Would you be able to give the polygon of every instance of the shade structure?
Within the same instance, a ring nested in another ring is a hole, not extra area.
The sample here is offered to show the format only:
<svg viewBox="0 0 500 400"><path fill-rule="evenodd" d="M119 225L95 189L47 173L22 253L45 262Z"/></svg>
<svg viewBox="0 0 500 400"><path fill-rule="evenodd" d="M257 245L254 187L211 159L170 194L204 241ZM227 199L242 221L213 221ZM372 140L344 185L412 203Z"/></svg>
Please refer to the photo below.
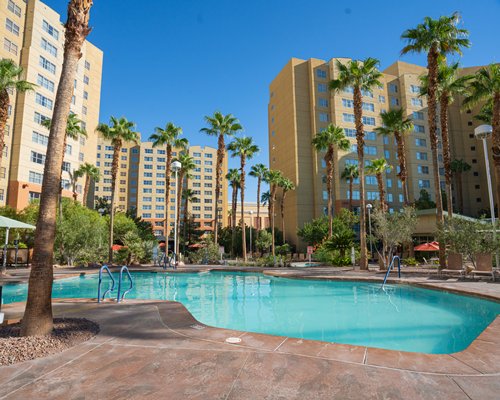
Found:
<svg viewBox="0 0 500 400"><path fill-rule="evenodd" d="M414 248L415 251L428 251L430 252L435 251L439 251L439 242L435 241L427 243L426 243L419 245Z"/></svg>
<svg viewBox="0 0 500 400"><path fill-rule="evenodd" d="M9 238L9 233L10 229L35 229L36 227L32 225L19 221L2 216L0 216L0 228L6 228L6 234L4 247L3 256L2 271L6 271L7 253L7 249Z"/></svg>

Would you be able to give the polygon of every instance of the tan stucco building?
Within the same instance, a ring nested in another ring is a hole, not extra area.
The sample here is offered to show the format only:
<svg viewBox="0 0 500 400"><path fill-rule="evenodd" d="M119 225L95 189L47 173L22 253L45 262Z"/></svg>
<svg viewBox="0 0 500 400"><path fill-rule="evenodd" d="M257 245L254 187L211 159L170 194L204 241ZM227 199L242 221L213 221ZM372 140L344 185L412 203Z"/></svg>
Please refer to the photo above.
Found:
<svg viewBox="0 0 500 400"><path fill-rule="evenodd" d="M64 29L60 15L39 0L7 0L0 3L0 40L4 41L0 51L0 57L12 59L24 69L25 79L38 85L33 92L23 93L10 93L11 110L6 133L6 141L0 175L0 205L7 204L17 209L21 209L27 206L31 200L39 198L44 169L44 164L49 131L40 124L44 119L51 118L62 67L64 47ZM82 121L89 136L76 141L69 139L64 160L63 185L63 196L72 197L70 174L85 162L96 163L97 136L94 131L99 119L100 99L103 55L102 51L90 43L85 41L74 85L74 93L71 109ZM79 200L83 201L82 194L83 179L76 186Z"/></svg>
<svg viewBox="0 0 500 400"><path fill-rule="evenodd" d="M340 178L346 164L357 164L356 146L352 90L346 90L340 93L331 92L328 87L330 80L337 78L336 60L344 63L350 60L346 58L333 59L329 61L314 59L304 60L292 58L270 84L268 112L269 138L269 168L280 170L297 185L287 196L285 211L287 226L286 236L294 243L300 245L296 232L305 223L326 213L327 199L326 185L323 178L325 174L324 154L318 154L310 144L316 134L331 123L344 128L346 135L351 140L351 150L337 152L334 164L334 210L348 206L349 184ZM365 136L365 162L378 158L384 158L394 167L385 177L389 210L394 212L403 206L403 192L397 175L399 171L394 139L381 137L375 134L374 128L381 125L380 112L402 107L413 120L415 128L405 139L408 167L410 200L417 200L422 189L430 193L431 199L435 201L435 195L429 134L427 123L426 97L420 97L420 76L426 73L426 69L420 66L397 61L385 70L381 79L382 85L371 92L363 92L363 109ZM472 170L464 176L464 214L475 216L479 211L488 208L488 199L484 161L481 144L473 137L473 130L479 123L473 119L474 113L460 112L461 98L450 108L450 129L452 158L463 158L472 166ZM379 195L375 177L366 175L365 190L367 203L378 201ZM359 184L354 184L353 197L355 205L359 199ZM444 189L444 174L440 152L440 185ZM470 73L478 68L469 68L462 72ZM276 224L280 223L278 214Z"/></svg>

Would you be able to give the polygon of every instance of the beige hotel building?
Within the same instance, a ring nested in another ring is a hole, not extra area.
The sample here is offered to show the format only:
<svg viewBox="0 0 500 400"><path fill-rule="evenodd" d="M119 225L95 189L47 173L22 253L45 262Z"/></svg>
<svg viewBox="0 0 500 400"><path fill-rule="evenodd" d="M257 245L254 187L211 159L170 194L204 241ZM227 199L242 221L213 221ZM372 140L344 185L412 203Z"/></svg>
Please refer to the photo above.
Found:
<svg viewBox="0 0 500 400"><path fill-rule="evenodd" d="M137 215L150 222L153 226L155 235L160 236L164 234L164 224L168 212L170 229L173 229L176 205L176 186L174 174L171 179L169 205L165 204L165 193L166 147L153 147L151 142L143 142L139 145L127 145L122 149L116 188L115 200L116 209L122 211L133 209L137 210ZM185 181L184 187L192 190L195 197L188 205L188 213L205 232L213 230L215 214L216 163L217 149L209 146L191 146L188 150L196 166L191 173L191 177ZM97 165L100 169L102 178L100 182L95 185L95 198L102 197L109 200L111 196L111 171L113 147L100 138L97 150ZM223 227L227 224L227 182L224 178L219 203L219 220ZM223 167L223 177L227 172L227 155ZM173 149L173 158L177 156L179 149Z"/></svg>
<svg viewBox="0 0 500 400"><path fill-rule="evenodd" d="M12 59L24 69L25 79L38 85L33 92L23 93L10 93L11 107L6 130L6 145L3 156L0 174L0 205L7 204L19 210L27 206L30 200L39 198L44 169L44 164L49 132L40 124L44 119L52 117L56 93L62 67L64 47L64 29L60 15L39 0L2 0L0 8L0 39L3 43L0 47L0 57ZM90 43L85 41L82 51L83 55L79 63L71 109L83 122L88 134L88 138L81 138L76 141L69 139L64 160L63 174L64 196L71 197L70 174L86 161L95 165L96 159L97 136L94 132L99 120L100 99L103 52ZM82 199L83 178L76 186L80 202Z"/></svg>
<svg viewBox="0 0 500 400"><path fill-rule="evenodd" d="M285 210L287 231L286 235L294 244L301 245L295 231L305 223L326 213L327 197L326 186L322 179L325 173L324 154L318 154L311 145L312 138L330 123L343 127L352 144L350 151L337 153L335 163L334 210L348 206L349 184L340 177L347 164L357 164L356 146L352 90L336 93L331 92L328 87L330 80L337 78L336 60L347 63L348 58L340 58L327 61L316 59L302 60L293 57L271 83L268 110L269 142L269 168L280 170L296 184L297 188L287 195ZM408 179L410 200L418 200L421 189L425 189L435 199L431 152L427 119L426 99L420 96L419 76L426 74L426 69L420 66L397 61L385 70L381 79L382 85L371 92L363 92L363 120L365 132L365 161L384 157L393 168L385 177L389 211L398 210L403 206L403 194L397 174L399 170L394 139L377 136L373 129L381 124L380 112L401 106L414 121L415 130L405 137L409 178ZM472 167L471 171L463 174L464 200L464 215L476 216L483 210L488 209L488 198L484 158L481 143L474 138L473 131L480 123L473 118L474 112L460 112L461 99L457 99L450 110L449 122L452 159L465 159ZM366 176L366 203L378 201L379 196L377 183L374 176ZM355 184L353 190L353 201L359 200L359 186ZM444 173L440 164L441 186L444 187ZM473 73L476 67L464 69L461 73ZM456 190L453 199L456 205ZM280 218L277 212L277 227ZM438 156L442 165L442 154Z"/></svg>

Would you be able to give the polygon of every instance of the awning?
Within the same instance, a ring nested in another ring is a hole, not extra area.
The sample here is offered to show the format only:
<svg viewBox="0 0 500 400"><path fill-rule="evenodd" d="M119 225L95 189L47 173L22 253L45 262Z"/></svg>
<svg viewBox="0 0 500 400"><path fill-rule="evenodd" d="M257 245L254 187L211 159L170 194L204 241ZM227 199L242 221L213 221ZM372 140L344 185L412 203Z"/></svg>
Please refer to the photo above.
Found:
<svg viewBox="0 0 500 400"><path fill-rule="evenodd" d="M414 248L415 251L439 251L439 242L435 241L427 243L426 243L419 245Z"/></svg>
<svg viewBox="0 0 500 400"><path fill-rule="evenodd" d="M2 216L0 216L0 228L17 229L35 229L36 227L32 225L19 221L15 220Z"/></svg>

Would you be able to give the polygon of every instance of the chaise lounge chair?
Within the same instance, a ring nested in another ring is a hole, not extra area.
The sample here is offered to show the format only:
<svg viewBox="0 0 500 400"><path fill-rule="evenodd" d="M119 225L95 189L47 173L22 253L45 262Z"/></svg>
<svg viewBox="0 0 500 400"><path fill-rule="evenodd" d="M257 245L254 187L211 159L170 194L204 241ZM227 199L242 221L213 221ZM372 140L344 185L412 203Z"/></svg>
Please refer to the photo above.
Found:
<svg viewBox="0 0 500 400"><path fill-rule="evenodd" d="M492 263L493 263L491 254L484 253L482 254L476 254L475 258L476 260L476 269L472 273L473 277L480 276L490 276L494 282L495 280L495 272L492 267Z"/></svg>
<svg viewBox="0 0 500 400"><path fill-rule="evenodd" d="M461 278L465 278L466 272L463 265L463 259L461 254L455 253L448 253L448 268L440 270L440 275L457 275Z"/></svg>

